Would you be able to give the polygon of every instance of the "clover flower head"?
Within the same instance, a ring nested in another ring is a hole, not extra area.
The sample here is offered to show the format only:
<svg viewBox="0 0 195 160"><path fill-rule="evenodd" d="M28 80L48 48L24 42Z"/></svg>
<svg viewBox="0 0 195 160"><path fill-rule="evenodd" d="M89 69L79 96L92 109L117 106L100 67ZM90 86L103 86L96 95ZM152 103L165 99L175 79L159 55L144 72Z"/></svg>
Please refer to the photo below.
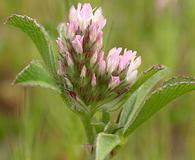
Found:
<svg viewBox="0 0 195 160"><path fill-rule="evenodd" d="M138 73L137 69L141 63L141 57L138 57L134 51L129 50L115 47L110 50L106 56L103 50L103 29L106 24L106 20L102 14L102 8L93 9L89 3L81 4L79 3L77 7L72 6L69 13L69 19L67 23L62 23L59 27L59 36L56 41L58 46L59 57L59 61L58 74L63 82L64 90L68 91L70 96L74 94L73 93L87 104L93 103L106 98L110 96L118 96L124 88L129 88L135 81Z"/></svg>

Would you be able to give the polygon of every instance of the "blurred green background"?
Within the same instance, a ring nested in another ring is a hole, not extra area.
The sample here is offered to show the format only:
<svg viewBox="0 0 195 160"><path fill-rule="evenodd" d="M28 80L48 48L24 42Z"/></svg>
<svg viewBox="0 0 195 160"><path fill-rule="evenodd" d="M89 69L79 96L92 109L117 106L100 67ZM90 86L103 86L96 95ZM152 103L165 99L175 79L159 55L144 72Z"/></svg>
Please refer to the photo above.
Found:
<svg viewBox="0 0 195 160"><path fill-rule="evenodd" d="M85 160L86 158L82 146L85 142L85 135L82 125L77 117L65 107L60 97L51 91L37 88L23 88L19 86L12 86L11 83L17 73L29 62L33 59L40 59L38 52L31 40L24 34L16 30L9 26L2 24L11 13L24 14L34 18L44 25L54 40L57 36L56 28L58 23L64 21L67 17L67 13L71 2L67 0L0 0L0 160ZM153 64L163 64L171 68L172 75L184 75L195 76L195 0L119 0L91 0L93 6L102 6L104 14L107 19L107 26L104 30L105 34L110 33L108 39L105 39L105 50L115 46L137 50L142 57L142 71ZM182 96L136 130L129 138L128 142L116 158L116 160L195 160L195 102L195 94Z"/></svg>

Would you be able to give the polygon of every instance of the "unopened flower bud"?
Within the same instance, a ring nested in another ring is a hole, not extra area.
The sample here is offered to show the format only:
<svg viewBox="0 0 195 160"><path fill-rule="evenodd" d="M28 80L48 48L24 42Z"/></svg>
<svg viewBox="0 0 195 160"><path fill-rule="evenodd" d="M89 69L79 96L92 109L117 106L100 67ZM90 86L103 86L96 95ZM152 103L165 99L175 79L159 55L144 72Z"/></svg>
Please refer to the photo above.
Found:
<svg viewBox="0 0 195 160"><path fill-rule="evenodd" d="M64 46L63 42L61 38L58 38L56 41L58 48L59 53L63 53L64 51Z"/></svg>
<svg viewBox="0 0 195 160"><path fill-rule="evenodd" d="M67 61L68 66L72 67L73 65L73 63L70 53L67 51L65 55L66 63Z"/></svg>
<svg viewBox="0 0 195 160"><path fill-rule="evenodd" d="M63 75L65 70L65 67L63 63L59 60L58 63L58 71L57 72L59 75Z"/></svg>
<svg viewBox="0 0 195 160"><path fill-rule="evenodd" d="M88 26L92 17L93 17L93 11L91 5L89 3L85 3L87 4L84 4L82 8L80 9L80 13L78 17L79 26L81 30L82 31L84 32Z"/></svg>
<svg viewBox="0 0 195 160"><path fill-rule="evenodd" d="M106 69L106 63L104 59L104 52L100 52L99 54L98 61L98 68L100 75L103 75L105 73Z"/></svg>
<svg viewBox="0 0 195 160"><path fill-rule="evenodd" d="M117 69L117 68L119 64L119 55L122 50L122 48L114 48L110 50L107 58L107 70L109 74L110 74Z"/></svg>
<svg viewBox="0 0 195 160"><path fill-rule="evenodd" d="M82 78L86 77L86 70L87 72L86 67L87 66L83 66L83 67L81 71L80 77Z"/></svg>
<svg viewBox="0 0 195 160"><path fill-rule="evenodd" d="M77 24L73 21L74 22L71 22L67 23L67 27L65 29L65 34L67 39L73 40L74 37L78 28Z"/></svg>
<svg viewBox="0 0 195 160"><path fill-rule="evenodd" d="M140 56L138 57L133 60L132 61L129 66L128 71L129 72L136 70L141 64L141 57Z"/></svg>
<svg viewBox="0 0 195 160"><path fill-rule="evenodd" d="M99 71L100 75L103 75L105 73L106 67L106 62L104 60L100 60L99 63Z"/></svg>
<svg viewBox="0 0 195 160"><path fill-rule="evenodd" d="M96 86L96 79L95 72L92 77L91 84L93 87Z"/></svg>
<svg viewBox="0 0 195 160"><path fill-rule="evenodd" d="M60 23L57 28L59 34L59 38L63 38L64 37L66 32L65 33L66 24L64 23Z"/></svg>
<svg viewBox="0 0 195 160"><path fill-rule="evenodd" d="M127 72L126 79L126 81L130 83L134 83L137 77L137 75L138 71L136 70L135 70L131 72Z"/></svg>
<svg viewBox="0 0 195 160"><path fill-rule="evenodd" d="M120 84L120 80L119 76L111 76L111 79L109 83L109 88L113 89Z"/></svg>
<svg viewBox="0 0 195 160"><path fill-rule="evenodd" d="M95 42L97 38L98 34L98 26L94 24L95 25L91 25L89 31L89 39L91 43Z"/></svg>
<svg viewBox="0 0 195 160"><path fill-rule="evenodd" d="M95 43L94 43L92 48L93 50L94 51L101 52L103 47L103 33L104 32L100 31L97 33L97 37Z"/></svg>
<svg viewBox="0 0 195 160"><path fill-rule="evenodd" d="M102 10L103 9L99 8L95 11L94 16L92 22L93 23L98 24L101 30L105 25L106 23L106 19L103 17L102 13Z"/></svg>
<svg viewBox="0 0 195 160"><path fill-rule="evenodd" d="M78 15L77 11L73 5L70 9L69 14L69 21L72 22L76 22L77 21L77 17ZM80 5L81 4L78 4L78 8Z"/></svg>
<svg viewBox="0 0 195 160"><path fill-rule="evenodd" d="M72 45L74 49L77 53L83 53L83 37L79 35L76 35L73 41L72 40Z"/></svg>
<svg viewBox="0 0 195 160"><path fill-rule="evenodd" d="M91 66L92 66L96 63L97 59L97 55L98 57L97 52L95 52L91 58L90 61Z"/></svg>
<svg viewBox="0 0 195 160"><path fill-rule="evenodd" d="M134 83L135 79L136 80L138 72L137 69L140 65L141 63L141 57L137 57L133 59L130 64L128 69L126 77L126 81L130 83Z"/></svg>
<svg viewBox="0 0 195 160"><path fill-rule="evenodd" d="M131 60L135 58L136 54L136 52L128 51L126 50L128 49L125 49L124 54L120 56L119 68L119 72L121 72L123 70L130 64Z"/></svg>
<svg viewBox="0 0 195 160"><path fill-rule="evenodd" d="M65 78L65 81L68 88L71 89L73 88L73 86L69 79L67 78Z"/></svg>

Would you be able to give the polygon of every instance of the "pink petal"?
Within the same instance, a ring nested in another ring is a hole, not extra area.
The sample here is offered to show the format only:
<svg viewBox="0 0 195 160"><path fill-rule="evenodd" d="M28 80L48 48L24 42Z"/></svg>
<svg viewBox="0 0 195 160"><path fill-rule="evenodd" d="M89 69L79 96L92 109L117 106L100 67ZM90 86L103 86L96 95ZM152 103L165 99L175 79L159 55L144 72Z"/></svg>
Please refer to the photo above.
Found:
<svg viewBox="0 0 195 160"><path fill-rule="evenodd" d="M83 37L79 36L81 35L76 35L73 41L72 40L72 45L74 49L77 53L82 53L83 51Z"/></svg>
<svg viewBox="0 0 195 160"><path fill-rule="evenodd" d="M122 48L114 48L110 50L107 58L107 70L109 74L110 72L110 74L117 69L117 68L119 64L120 56L119 57L121 50L122 52Z"/></svg>
<svg viewBox="0 0 195 160"><path fill-rule="evenodd" d="M104 27L106 23L106 19L105 19L102 14L102 10L103 9L99 8L95 11L94 16L92 20L92 22L97 24L100 28L100 29L104 29L102 28Z"/></svg>
<svg viewBox="0 0 195 160"><path fill-rule="evenodd" d="M106 63L104 59L100 59L98 64L99 68L99 72L101 76L102 75L105 73L106 67Z"/></svg>
<svg viewBox="0 0 195 160"><path fill-rule="evenodd" d="M93 11L91 5L89 3L85 3L82 8L81 12L81 16L85 19L89 19L92 18L93 14Z"/></svg>
<svg viewBox="0 0 195 160"><path fill-rule="evenodd" d="M123 70L130 64L131 60L135 58L136 54L136 52L128 51L126 50L128 49L125 49L124 54L120 56L119 68L119 72L121 72Z"/></svg>

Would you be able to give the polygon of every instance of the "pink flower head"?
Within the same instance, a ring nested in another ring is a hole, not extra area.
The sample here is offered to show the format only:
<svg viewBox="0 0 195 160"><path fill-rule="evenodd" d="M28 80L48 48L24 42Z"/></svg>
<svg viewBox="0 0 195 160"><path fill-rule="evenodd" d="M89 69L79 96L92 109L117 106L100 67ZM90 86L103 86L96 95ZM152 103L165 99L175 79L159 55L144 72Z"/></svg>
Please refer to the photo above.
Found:
<svg viewBox="0 0 195 160"><path fill-rule="evenodd" d="M91 5L88 3L83 4L79 3L76 8L72 6L69 13L69 21L66 23L62 23L58 28L60 35L57 40L58 50L60 54L59 59L59 66L58 71L59 79L63 86L68 87L69 90L67 91L71 97L77 97L81 100L86 104L95 103L100 100L104 100L109 95L117 95L123 91L124 91L124 87L128 86L136 80L138 72L138 68L141 63L141 58L136 56L136 52L129 50L125 49L122 54L122 48L113 48L109 51L107 56L104 55L103 46L103 29L106 24L106 20L102 14L102 8L92 9Z"/></svg>
<svg viewBox="0 0 195 160"><path fill-rule="evenodd" d="M77 53L83 53L83 37L80 35L76 35L73 41L72 40L72 45L74 49Z"/></svg>
<svg viewBox="0 0 195 160"><path fill-rule="evenodd" d="M122 50L122 48L114 48L110 50L108 55L107 58L107 70L109 74L110 72L110 74L117 69L117 68L119 64L119 60L120 60L119 56Z"/></svg>
<svg viewBox="0 0 195 160"><path fill-rule="evenodd" d="M96 79L95 72L92 77L91 84L93 87L96 86Z"/></svg>
<svg viewBox="0 0 195 160"><path fill-rule="evenodd" d="M120 80L119 76L111 76L111 79L109 83L109 88L113 89L114 88L120 84Z"/></svg>

